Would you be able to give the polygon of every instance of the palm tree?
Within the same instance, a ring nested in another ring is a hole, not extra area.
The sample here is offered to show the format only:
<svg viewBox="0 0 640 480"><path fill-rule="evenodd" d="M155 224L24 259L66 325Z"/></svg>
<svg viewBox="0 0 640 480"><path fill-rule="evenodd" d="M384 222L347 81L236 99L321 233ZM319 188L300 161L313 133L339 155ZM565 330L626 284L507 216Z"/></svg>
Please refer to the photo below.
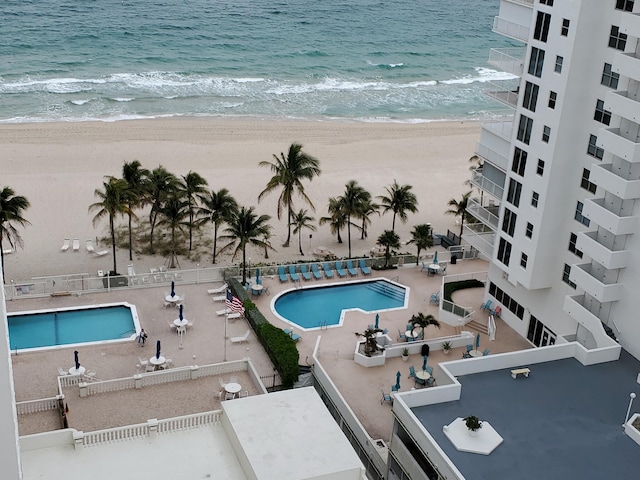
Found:
<svg viewBox="0 0 640 480"><path fill-rule="evenodd" d="M460 228L460 232L459 236L462 237L464 222L467 216L468 215L466 211L468 203L469 198L472 192L470 191L463 195L459 202L452 198L448 201L447 206L453 207L443 213L448 214L458 217L457 216L461 217Z"/></svg>
<svg viewBox="0 0 640 480"><path fill-rule="evenodd" d="M274 162L262 161L258 165L269 167L274 174L258 197L259 201L268 193L281 187L282 190L278 199L277 210L277 217L281 220L283 208L287 210L287 217L288 235L284 247L289 247L293 214L293 197L295 193L301 196L315 212L315 207L305 192L302 180L306 179L310 181L316 176L320 175L319 161L314 157L302 152L302 144L294 143L289 148L288 154L280 153L280 157L273 155Z"/></svg>
<svg viewBox="0 0 640 480"><path fill-rule="evenodd" d="M431 314L425 315L423 313L419 313L413 315L410 320L412 326L412 330L417 326L421 327L421 336L424 340L424 329L430 325L440 328L440 324L438 320Z"/></svg>
<svg viewBox="0 0 640 480"><path fill-rule="evenodd" d="M433 246L433 239L432 235L431 226L427 224L421 224L415 225L411 233L411 240L407 243L412 243L416 245L417 249L416 261L416 265L420 264L419 263L420 252Z"/></svg>
<svg viewBox="0 0 640 480"><path fill-rule="evenodd" d="M272 229L271 225L267 225L268 229L268 232L263 235L262 239L264 243L264 256L267 261L269 258L268 250L271 248L270 239L275 235L272 233Z"/></svg>
<svg viewBox="0 0 640 480"><path fill-rule="evenodd" d="M468 169L472 172L478 171L481 172L484 165L484 159L478 155L474 155L467 160L472 164ZM471 189L475 186L472 181L473 176L464 181L464 185L469 186ZM482 204L483 195L484 191L479 187L480 197L480 204Z"/></svg>
<svg viewBox="0 0 640 480"><path fill-rule="evenodd" d="M392 231L395 231L395 223L396 217L397 215L404 224L407 220L407 212L416 213L418 210L417 206L418 202L416 196L411 192L412 186L410 185L406 185L400 186L394 179L394 183L390 186L385 188L389 196L382 196L378 197L382 203L383 213L389 211L393 211Z"/></svg>
<svg viewBox="0 0 640 480"><path fill-rule="evenodd" d="M129 213L128 203L129 199L127 192L129 187L125 180L112 177L108 177L108 181L103 182L103 190L97 189L93 193L100 201L89 206L89 212L96 212L93 221L94 228L104 216L109 218L109 228L113 253L113 275L117 274L116 249L115 228L114 221L117 215L124 215Z"/></svg>
<svg viewBox="0 0 640 480"><path fill-rule="evenodd" d="M160 216L157 225L169 227L171 234L171 248L169 264L169 268L176 268L176 231L183 233L183 227L190 227L191 223L186 220L190 217L189 204L187 200L180 196L178 192L174 192L172 196L167 199L160 211Z"/></svg>
<svg viewBox="0 0 640 480"><path fill-rule="evenodd" d="M179 182L176 176L168 171L163 166L159 166L150 172L149 179L146 185L145 198L145 203L151 205L149 217L149 222L151 227L150 236L150 251L154 253L153 240L154 232L158 219L158 217L166 201L178 187Z"/></svg>
<svg viewBox="0 0 640 480"><path fill-rule="evenodd" d="M146 169L141 168L141 163L136 160L129 162L125 162L123 166L122 173L123 180L128 184L127 201L129 210L128 217L129 254L129 261L133 260L132 252L133 248L132 223L132 218L135 217L134 209L140 206L144 192L145 184L150 172Z"/></svg>
<svg viewBox="0 0 640 480"><path fill-rule="evenodd" d="M345 193L340 197L337 198L340 205L340 210L344 216L348 235L348 256L351 257L351 227L353 224L357 228L361 228L352 222L352 218L359 218L363 209L363 205L371 201L371 194L362 187L354 180L350 180L345 187Z"/></svg>
<svg viewBox="0 0 640 480"><path fill-rule="evenodd" d="M385 268L388 267L388 263L391 256L390 249L392 248L397 250L400 246L400 237L392 230L386 230L377 238L377 243L385 248Z"/></svg>
<svg viewBox="0 0 640 480"><path fill-rule="evenodd" d="M299 247L300 255L304 255L301 244L301 231L306 228L312 231L316 231L316 226L309 222L315 221L315 218L308 215L308 211L302 208L299 212L294 215L293 220L294 229L293 232L294 234L298 233Z"/></svg>
<svg viewBox="0 0 640 480"><path fill-rule="evenodd" d="M271 245L264 241L265 236L269 233L270 227L267 223L271 217L267 215L258 215L254 212L254 208L241 207L240 209L232 213L231 217L227 220L228 226L224 231L228 233L220 237L221 240L229 240L229 243L222 247L220 252L233 249L233 260L239 252L242 252L242 276L243 286L246 282L246 247L248 243L259 247L272 249Z"/></svg>
<svg viewBox="0 0 640 480"><path fill-rule="evenodd" d="M361 229L361 239L366 239L368 236L367 228L372 223L369 217L375 213L380 215L379 210L380 206L370 200L363 202L362 207L362 211L360 212L360 216L362 220Z"/></svg>
<svg viewBox="0 0 640 480"><path fill-rule="evenodd" d="M4 187L0 192L0 262L2 267L3 283L5 279L4 274L4 255L3 240L8 240L10 247L14 249L18 246L23 246L22 238L18 232L15 223L23 227L32 224L23 217L23 212L31 205L26 197L16 195L13 189L9 187Z"/></svg>
<svg viewBox="0 0 640 480"><path fill-rule="evenodd" d="M319 224L322 225L329 223L332 234L337 234L337 243L342 244L343 242L340 233L341 229L345 226L346 221L346 217L341 209L341 202L335 197L329 198L328 210L329 216L319 218Z"/></svg>
<svg viewBox="0 0 640 480"><path fill-rule="evenodd" d="M205 196L201 197L202 205L197 213L205 218L205 221L213 223L214 228L212 264L216 263L218 231L219 227L235 212L237 211L238 207L236 200L231 196L225 187L216 192L212 190Z"/></svg>
<svg viewBox="0 0 640 480"><path fill-rule="evenodd" d="M207 180L197 173L190 170L187 175L182 176L182 180L180 186L181 192L187 203L187 208L189 220L188 226L189 232L189 251L192 251L192 243L193 228L197 226L194 221L195 220L198 203L198 199L200 199L207 193L207 189L205 188L208 184Z"/></svg>

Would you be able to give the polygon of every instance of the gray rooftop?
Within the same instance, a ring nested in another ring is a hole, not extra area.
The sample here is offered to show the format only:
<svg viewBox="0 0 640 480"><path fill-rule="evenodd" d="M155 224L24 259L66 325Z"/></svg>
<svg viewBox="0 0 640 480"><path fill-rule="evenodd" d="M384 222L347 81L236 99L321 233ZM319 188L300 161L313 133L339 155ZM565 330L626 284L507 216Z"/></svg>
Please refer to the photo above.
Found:
<svg viewBox="0 0 640 480"><path fill-rule="evenodd" d="M531 365L531 376L512 379L508 369L458 376L463 389L459 401L416 407L412 411L466 478L475 480L514 479L563 479L638 478L640 447L624 433L622 426L632 391L640 395L640 385L636 382L640 371L640 362L623 350L619 361L584 366L574 358ZM456 418L474 415L489 422L505 440L493 453L487 456L456 451L441 429Z"/></svg>

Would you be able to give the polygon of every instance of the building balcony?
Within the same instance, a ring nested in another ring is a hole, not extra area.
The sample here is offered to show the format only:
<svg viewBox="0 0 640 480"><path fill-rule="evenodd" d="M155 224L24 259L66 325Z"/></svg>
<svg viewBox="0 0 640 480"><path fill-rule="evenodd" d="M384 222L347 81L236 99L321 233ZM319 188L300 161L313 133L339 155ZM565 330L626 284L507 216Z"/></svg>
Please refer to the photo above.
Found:
<svg viewBox="0 0 640 480"><path fill-rule="evenodd" d="M489 82L492 87L494 87L485 93L490 97L513 109L516 109L518 105L519 93L519 79L509 79L507 80L497 80Z"/></svg>
<svg viewBox="0 0 640 480"><path fill-rule="evenodd" d="M592 166L589 180L598 185L598 186L620 198L627 200L640 198L640 179L631 178L631 173L622 174L610 164L596 164Z"/></svg>
<svg viewBox="0 0 640 480"><path fill-rule="evenodd" d="M526 51L525 47L519 48L490 49L490 53L488 63L502 71L510 73L519 77L522 77L524 66Z"/></svg>
<svg viewBox="0 0 640 480"><path fill-rule="evenodd" d="M508 2L518 4L530 7L533 7L534 1L535 0L504 0Z"/></svg>
<svg viewBox="0 0 640 480"><path fill-rule="evenodd" d="M634 53L624 53L620 52L615 54L612 67L612 71L625 77L637 80L640 80L640 58Z"/></svg>
<svg viewBox="0 0 640 480"><path fill-rule="evenodd" d="M504 185L499 185L489 179L483 175L483 168L481 167L475 170L474 170L472 174L471 183L481 190L491 195L499 201L502 199L504 191Z"/></svg>
<svg viewBox="0 0 640 480"><path fill-rule="evenodd" d="M609 270L596 270L591 263L574 265L573 264L569 277L577 286L583 289L586 293L602 303L616 301L623 297L623 285L617 281L617 275L610 275L616 279L615 282L606 283Z"/></svg>
<svg viewBox="0 0 640 480"><path fill-rule="evenodd" d="M636 98L629 96L629 92L625 91L611 91L606 94L605 99L605 103L608 109L613 113L634 122L639 123L640 117L640 104Z"/></svg>
<svg viewBox="0 0 640 480"><path fill-rule="evenodd" d="M474 224L465 224L463 230L463 239L480 252L485 257L489 259L493 258L493 254L495 239L495 231L488 226L482 223L476 223Z"/></svg>
<svg viewBox="0 0 640 480"><path fill-rule="evenodd" d="M598 146L602 147L604 150L630 162L635 163L640 162L640 143L631 140L622 135L619 128L604 128L599 130L598 135Z"/></svg>
<svg viewBox="0 0 640 480"><path fill-rule="evenodd" d="M637 32L640 31L640 14L634 13L630 13L626 12L621 15L619 29L621 33L624 33L630 36L635 37L637 36Z"/></svg>
<svg viewBox="0 0 640 480"><path fill-rule="evenodd" d="M483 131L484 133L499 137L504 140L509 144L510 144L513 132L513 117L510 117L510 119L506 121L497 121L485 122L481 124L481 139L482 139ZM510 151L508 147L506 151Z"/></svg>
<svg viewBox="0 0 640 480"><path fill-rule="evenodd" d="M625 242L623 237L617 237L610 234L608 239L612 240L612 248L598 241L598 232L593 231L591 232L582 232L577 235L576 248L595 261L602 265L609 270L623 268L627 266L630 260L631 255L629 250L622 249ZM616 250L617 245L621 245L620 249Z"/></svg>
<svg viewBox="0 0 640 480"><path fill-rule="evenodd" d="M609 341L604 332L602 326L602 320L595 314L590 311L588 307L588 302L585 295L577 295L573 296L566 296L563 305L563 310L579 324L583 326L592 333L598 347L607 345ZM595 302L598 307L599 303Z"/></svg>
<svg viewBox="0 0 640 480"><path fill-rule="evenodd" d="M632 234L636 231L638 223L638 216L628 215L621 208L616 211L612 211L607 208L603 197L598 199L585 199L582 214L592 222L616 235Z"/></svg>
<svg viewBox="0 0 640 480"><path fill-rule="evenodd" d="M476 144L475 153L479 156L483 158L483 160L491 163L501 170L506 172L508 165L508 152L500 152L483 142L482 135L481 137L481 141Z"/></svg>
<svg viewBox="0 0 640 480"><path fill-rule="evenodd" d="M498 16L494 17L493 30L494 32L513 39L526 43L529 38L530 29L528 25L524 25L503 17Z"/></svg>
<svg viewBox="0 0 640 480"><path fill-rule="evenodd" d="M497 203L492 199L468 198L467 207L466 211L472 215L478 220L486 225L494 231L498 229L499 219L499 203ZM485 205L481 204L485 202Z"/></svg>

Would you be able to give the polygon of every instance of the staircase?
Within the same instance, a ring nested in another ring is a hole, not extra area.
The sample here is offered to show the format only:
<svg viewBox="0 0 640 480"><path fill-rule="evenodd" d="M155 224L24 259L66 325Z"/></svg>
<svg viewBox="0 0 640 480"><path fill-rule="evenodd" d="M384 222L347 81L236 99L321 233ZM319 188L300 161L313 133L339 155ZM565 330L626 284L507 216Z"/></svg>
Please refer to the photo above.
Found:
<svg viewBox="0 0 640 480"><path fill-rule="evenodd" d="M474 319L472 319L467 323L465 324L465 328L474 330L478 332L483 333L488 335L488 326L483 324L479 322Z"/></svg>

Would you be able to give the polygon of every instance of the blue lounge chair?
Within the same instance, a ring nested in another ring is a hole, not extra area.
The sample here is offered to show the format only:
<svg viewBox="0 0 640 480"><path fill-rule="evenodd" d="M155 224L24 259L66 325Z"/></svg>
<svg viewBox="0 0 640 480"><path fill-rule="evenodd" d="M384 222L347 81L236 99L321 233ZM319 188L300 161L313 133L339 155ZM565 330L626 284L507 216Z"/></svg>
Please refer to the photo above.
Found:
<svg viewBox="0 0 640 480"><path fill-rule="evenodd" d="M311 271L315 279L322 279L322 273L319 271L318 266L317 264L312 264L311 267Z"/></svg>
<svg viewBox="0 0 640 480"><path fill-rule="evenodd" d="M281 282L287 282L288 280L288 278L284 268L284 266L279 266L278 269L278 275Z"/></svg>
<svg viewBox="0 0 640 480"><path fill-rule="evenodd" d="M324 262L323 265L324 273L327 279L332 278L333 278L334 274L333 275L333 270L329 262Z"/></svg>
<svg viewBox="0 0 640 480"><path fill-rule="evenodd" d="M439 304L440 296L439 292L434 292L436 293L431 294L430 303L435 304Z"/></svg>
<svg viewBox="0 0 640 480"><path fill-rule="evenodd" d="M394 392L399 391L399 389L395 384L391 386L391 391Z"/></svg>
<svg viewBox="0 0 640 480"><path fill-rule="evenodd" d="M345 271L341 261L336 261L335 264L335 269L339 277L343 278L347 276L347 275L346 271Z"/></svg>
<svg viewBox="0 0 640 480"><path fill-rule="evenodd" d="M300 271L305 281L306 280L311 280L311 274L308 270L306 265L301 265L300 267Z"/></svg>
<svg viewBox="0 0 640 480"><path fill-rule="evenodd" d="M299 281L299 277L297 273L294 265L289 265L288 270L289 268L289 274L291 278L294 282L297 281Z"/></svg>
<svg viewBox="0 0 640 480"><path fill-rule="evenodd" d="M358 275L357 271L354 267L351 260L348 260L346 263L346 267L348 272L350 276L356 276Z"/></svg>
<svg viewBox="0 0 640 480"><path fill-rule="evenodd" d="M484 349L483 354L483 356L487 356L489 353L489 349L487 348L488 349Z"/></svg>
<svg viewBox="0 0 640 480"><path fill-rule="evenodd" d="M371 272L370 268L366 266L366 263L364 259L360 259L359 262L359 266L364 276L365 275L370 275L371 273Z"/></svg>
<svg viewBox="0 0 640 480"><path fill-rule="evenodd" d="M491 308L492 300L490 299L481 305L481 309L484 310L491 310Z"/></svg>
<svg viewBox="0 0 640 480"><path fill-rule="evenodd" d="M385 401L392 404L393 402L393 400L389 393L387 394L382 390L381 389L382 393L381 406Z"/></svg>

